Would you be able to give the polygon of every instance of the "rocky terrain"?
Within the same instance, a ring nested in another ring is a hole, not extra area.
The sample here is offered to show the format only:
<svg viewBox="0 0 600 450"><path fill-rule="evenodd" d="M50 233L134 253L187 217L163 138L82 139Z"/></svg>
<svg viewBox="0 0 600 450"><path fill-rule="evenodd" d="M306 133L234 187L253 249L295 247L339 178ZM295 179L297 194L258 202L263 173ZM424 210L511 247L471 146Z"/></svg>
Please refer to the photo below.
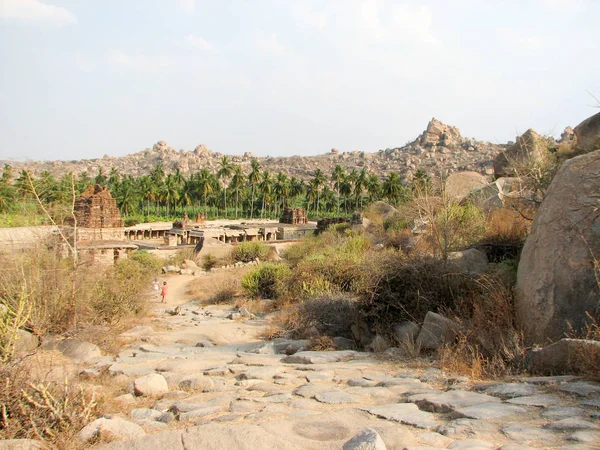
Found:
<svg viewBox="0 0 600 450"><path fill-rule="evenodd" d="M595 449L600 441L600 384L568 376L544 377L521 377L491 382L443 372L427 359L408 362L389 357L393 351L377 355L348 349L324 352L305 350L306 341L262 340L267 324L266 320L226 305L208 305L199 299L188 301L185 286L194 277L187 275L169 275L172 294L168 305L155 304L153 320L120 334L119 339L124 346L117 356L101 356L99 349L91 344L69 338L50 345L72 361L75 369L96 389L105 389L94 381L110 374L111 385L124 386L119 390L113 390L112 410L83 428L77 436L83 441L102 440L93 447L114 450L166 448L173 449L389 449L406 450L459 449ZM204 278L208 289L212 274Z"/></svg>
<svg viewBox="0 0 600 450"><path fill-rule="evenodd" d="M429 123L425 131L414 141L401 147L383 149L376 152L359 151L341 152L335 149L326 154L316 156L266 157L257 157L263 169L273 172L281 172L304 179L310 177L318 167L328 175L338 163L347 170L355 169L360 171L364 168L371 172L385 175L392 171L405 175L420 169L430 174L436 173L442 170L451 172L460 171L473 171L488 175L493 174L493 160L505 146L464 138L456 127L446 125L433 118ZM146 175L161 162L167 174L178 169L185 175L198 171L205 167L215 172L219 167L219 162L224 155L210 150L204 145L199 145L192 151L176 150L163 141L158 141L152 148L122 157L113 157L106 155L102 158L74 161L52 161L32 162L0 161L0 164L9 163L18 171L28 167L36 176L46 170L55 176L60 176L70 171L77 174L87 171L90 176L94 176L101 168L106 175L113 167L121 173L135 176ZM246 153L242 156L231 156L232 163L241 165L247 172L254 157L251 153Z"/></svg>

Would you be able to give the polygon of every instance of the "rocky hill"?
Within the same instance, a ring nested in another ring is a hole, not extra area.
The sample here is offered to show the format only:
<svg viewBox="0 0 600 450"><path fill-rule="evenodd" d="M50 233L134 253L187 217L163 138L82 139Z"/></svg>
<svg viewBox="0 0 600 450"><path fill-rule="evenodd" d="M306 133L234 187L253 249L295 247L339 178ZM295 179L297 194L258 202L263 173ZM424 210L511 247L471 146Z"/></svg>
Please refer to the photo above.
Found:
<svg viewBox="0 0 600 450"><path fill-rule="evenodd" d="M333 148L329 153L315 156L269 157L257 157L263 169L273 172L281 172L304 179L310 177L317 168L321 168L325 174L329 174L338 163L348 171L365 169L384 176L393 170L408 178L418 168L432 175L441 171L453 172L470 170L487 175L493 174L493 161L496 156L506 146L464 138L456 127L446 125L434 118L429 123L426 129L418 138L402 147L390 148L373 152L359 151L341 152ZM218 170L220 161L224 154L211 151L203 144L198 146L192 151L176 150L163 141L158 141L153 147L122 157L113 157L106 155L102 158L67 161L17 162L0 160L0 164L9 163L15 168L16 173L24 168L29 168L35 176L46 170L55 176L61 176L70 171L76 174L86 171L93 177L101 168L106 175L114 167L122 174L138 176L147 174L161 162L167 174L178 169L185 175L198 171L205 167L213 171ZM247 171L254 156L248 152L241 156L230 156L233 164L241 164Z"/></svg>

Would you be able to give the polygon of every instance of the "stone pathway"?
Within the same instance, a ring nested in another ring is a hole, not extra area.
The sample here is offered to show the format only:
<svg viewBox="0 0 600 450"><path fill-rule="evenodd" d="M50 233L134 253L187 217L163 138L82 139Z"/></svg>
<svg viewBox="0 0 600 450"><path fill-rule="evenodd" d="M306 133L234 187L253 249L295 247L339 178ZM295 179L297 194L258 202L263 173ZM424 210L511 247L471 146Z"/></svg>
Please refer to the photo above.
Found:
<svg viewBox="0 0 600 450"><path fill-rule="evenodd" d="M107 368L114 376L130 380L130 392L118 397L121 411L92 423L82 431L81 438L91 438L100 428L121 439L98 447L111 450L158 449L346 449L356 448L425 450L430 449L600 449L600 384L569 377L529 377L510 382L476 383L465 377L448 378L437 369L410 369L374 358L373 354L351 351L321 352L303 351L302 342L282 341L263 343L256 337L264 330L265 322L259 319L230 320L231 308L189 303L181 306L181 314L172 316L160 310L154 327L139 327L121 336L130 343L113 362L103 358L95 369Z"/></svg>

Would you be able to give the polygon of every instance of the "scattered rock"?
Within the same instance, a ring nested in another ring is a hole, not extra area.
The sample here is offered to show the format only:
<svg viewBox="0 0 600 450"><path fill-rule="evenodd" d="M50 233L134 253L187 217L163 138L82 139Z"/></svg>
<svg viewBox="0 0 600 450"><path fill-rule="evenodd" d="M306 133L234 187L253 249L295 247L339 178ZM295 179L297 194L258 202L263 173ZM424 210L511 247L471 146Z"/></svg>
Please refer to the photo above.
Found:
<svg viewBox="0 0 600 450"><path fill-rule="evenodd" d="M419 333L420 329L419 325L413 322L403 322L398 324L393 325L392 329L393 331L394 337L398 343L403 344L407 344L414 343Z"/></svg>
<svg viewBox="0 0 600 450"><path fill-rule="evenodd" d="M19 329L17 332L17 338L15 342L15 354L21 354L28 353L34 351L38 347L39 343L39 338L33 334L25 330Z"/></svg>
<svg viewBox="0 0 600 450"><path fill-rule="evenodd" d="M456 272L477 275L481 275L487 272L488 268L488 260L486 254L479 250L472 248L458 252L452 252L448 254L448 266L451 270Z"/></svg>
<svg viewBox="0 0 600 450"><path fill-rule="evenodd" d="M66 338L68 339L54 340L50 341L42 345L42 350L55 350L77 363L85 363L90 361L93 359L101 356L101 350L97 345L77 339L71 338Z"/></svg>
<svg viewBox="0 0 600 450"><path fill-rule="evenodd" d="M169 391L168 385L166 380L164 376L154 373L149 374L139 378L134 381L134 391L136 395L141 396L155 396L163 394Z"/></svg>
<svg viewBox="0 0 600 450"><path fill-rule="evenodd" d="M134 423L118 417L103 417L98 419L97 419L85 426L77 435L81 441L86 442L99 437L120 440L125 440L134 439L145 435L144 430L138 425Z"/></svg>
<svg viewBox="0 0 600 450"><path fill-rule="evenodd" d="M344 444L343 450L387 450L387 448L381 437L379 435L374 429L370 428L366 428L360 432Z"/></svg>
<svg viewBox="0 0 600 450"><path fill-rule="evenodd" d="M430 311L426 315L421 329L417 338L417 344L422 349L436 349L445 343L449 343L454 341L459 330L459 325L455 322L440 315Z"/></svg>

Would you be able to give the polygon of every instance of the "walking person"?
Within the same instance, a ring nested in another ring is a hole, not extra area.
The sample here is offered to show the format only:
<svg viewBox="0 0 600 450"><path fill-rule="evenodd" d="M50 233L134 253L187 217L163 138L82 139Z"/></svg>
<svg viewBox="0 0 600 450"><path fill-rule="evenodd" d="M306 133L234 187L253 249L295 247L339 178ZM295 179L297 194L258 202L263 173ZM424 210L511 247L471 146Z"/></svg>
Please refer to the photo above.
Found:
<svg viewBox="0 0 600 450"><path fill-rule="evenodd" d="M166 303L167 293L168 295L168 288L166 280L165 282L163 282L162 290L161 291L162 303Z"/></svg>
<svg viewBox="0 0 600 450"><path fill-rule="evenodd" d="M159 296L159 283L157 279L154 279L153 283L153 288L154 298L158 298Z"/></svg>

